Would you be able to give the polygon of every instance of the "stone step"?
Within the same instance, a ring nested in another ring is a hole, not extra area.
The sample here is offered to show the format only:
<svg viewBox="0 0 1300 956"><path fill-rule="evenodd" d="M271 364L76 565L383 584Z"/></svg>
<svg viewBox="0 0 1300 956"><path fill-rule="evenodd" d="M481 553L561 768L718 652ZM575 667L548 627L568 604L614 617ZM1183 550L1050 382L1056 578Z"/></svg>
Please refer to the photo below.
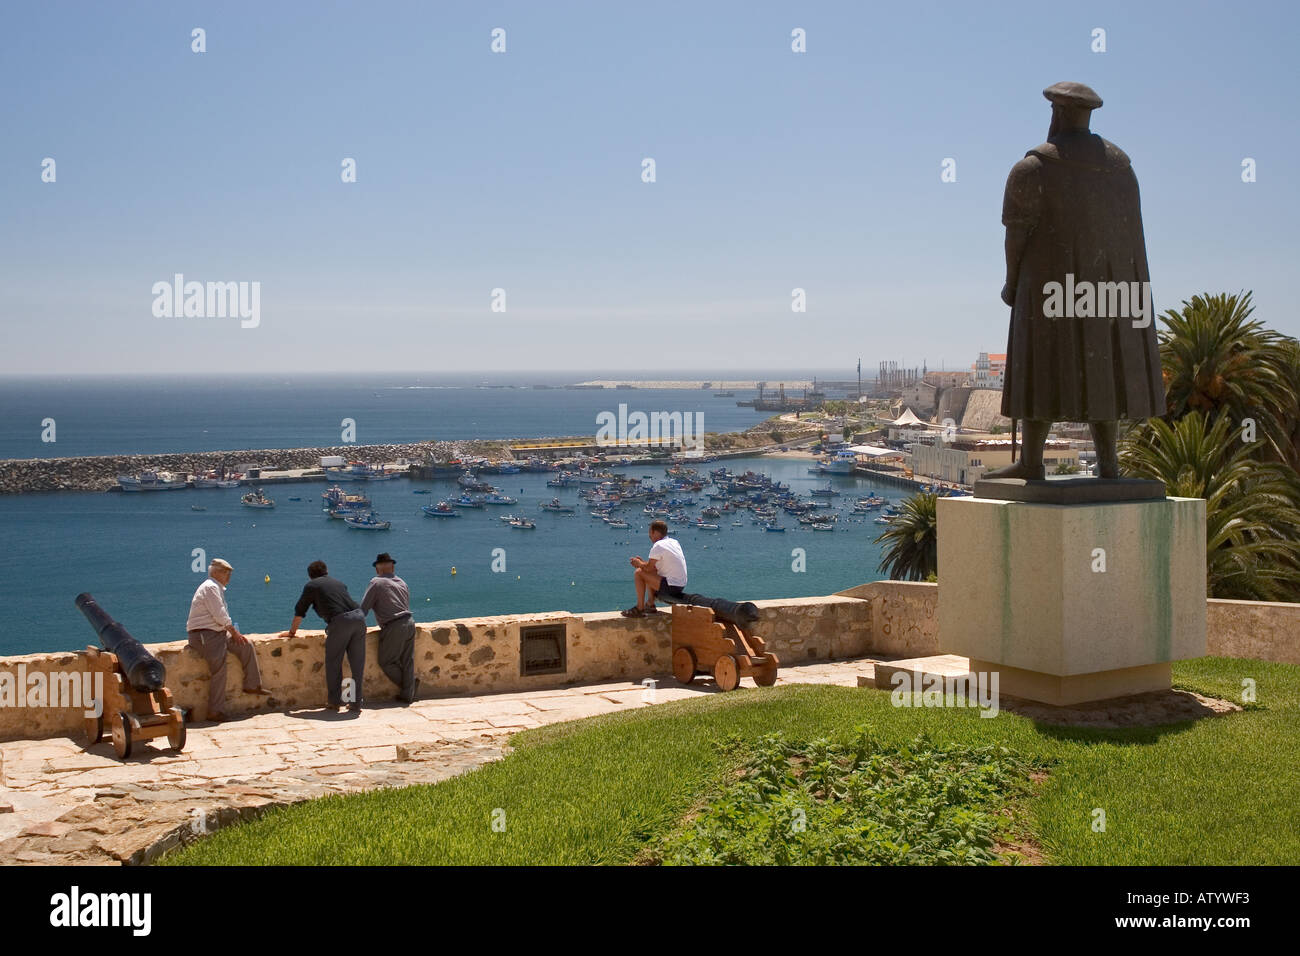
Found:
<svg viewBox="0 0 1300 956"><path fill-rule="evenodd" d="M908 675L911 687L919 691L933 681L925 675L930 675L942 679L944 692L950 694L956 692L957 679L969 676L969 659L958 655L946 654L933 656L874 663L874 677L858 676L858 686L869 686L892 691L897 685L894 680L894 674L903 673Z"/></svg>

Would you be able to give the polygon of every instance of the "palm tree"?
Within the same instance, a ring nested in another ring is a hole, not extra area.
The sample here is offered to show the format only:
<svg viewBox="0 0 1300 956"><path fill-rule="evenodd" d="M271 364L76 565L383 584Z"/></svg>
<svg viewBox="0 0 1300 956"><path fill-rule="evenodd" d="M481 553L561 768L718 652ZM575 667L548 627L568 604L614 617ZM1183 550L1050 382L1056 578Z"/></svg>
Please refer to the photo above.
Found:
<svg viewBox="0 0 1300 956"><path fill-rule="evenodd" d="M1164 481L1169 496L1205 498L1207 534L1207 589L1212 597L1273 601L1296 601L1300 596L1300 480L1289 466L1255 459L1262 441L1244 442L1230 413L1224 408L1212 422L1198 410L1190 412L1172 424L1155 418L1130 431L1121 444L1121 464L1127 475Z"/></svg>
<svg viewBox="0 0 1300 956"><path fill-rule="evenodd" d="M907 580L922 581L937 573L937 494L921 492L905 500L900 514L892 519L888 527L874 542L887 544L878 569L892 580Z"/></svg>
<svg viewBox="0 0 1300 956"><path fill-rule="evenodd" d="M1295 340L1265 328L1261 322L1249 318L1253 310L1250 293L1197 296L1183 303L1180 311L1168 311L1161 319L1167 327L1159 333L1167 398L1166 421L1175 421L1196 410L1214 419L1225 410L1239 427L1251 419L1264 443L1258 457L1295 463L1296 385L1300 371L1296 367Z"/></svg>

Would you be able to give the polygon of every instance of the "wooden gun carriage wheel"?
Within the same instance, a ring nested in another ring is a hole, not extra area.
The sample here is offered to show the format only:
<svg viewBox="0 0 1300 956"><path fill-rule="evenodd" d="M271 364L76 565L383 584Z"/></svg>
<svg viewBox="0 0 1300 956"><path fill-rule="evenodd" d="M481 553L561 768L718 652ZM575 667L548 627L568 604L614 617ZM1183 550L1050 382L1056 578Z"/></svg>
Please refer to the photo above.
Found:
<svg viewBox="0 0 1300 956"><path fill-rule="evenodd" d="M97 744L103 738L105 719L109 721L114 750L121 760L129 759L136 742L166 736L172 750L177 753L183 751L186 741L186 731L183 714L174 704L171 692L165 687L151 693L135 691L121 672L116 654L89 646L86 651L88 664L87 675L103 673L103 698L100 716L85 717L85 743L87 747Z"/></svg>
<svg viewBox="0 0 1300 956"><path fill-rule="evenodd" d="M765 641L748 629L715 619L713 609L683 604L673 604L672 609L672 663L674 677L683 684L691 684L699 674L711 674L720 690L727 691L734 689L742 677L751 676L759 686L772 686L777 680L779 661L776 655L767 651Z"/></svg>

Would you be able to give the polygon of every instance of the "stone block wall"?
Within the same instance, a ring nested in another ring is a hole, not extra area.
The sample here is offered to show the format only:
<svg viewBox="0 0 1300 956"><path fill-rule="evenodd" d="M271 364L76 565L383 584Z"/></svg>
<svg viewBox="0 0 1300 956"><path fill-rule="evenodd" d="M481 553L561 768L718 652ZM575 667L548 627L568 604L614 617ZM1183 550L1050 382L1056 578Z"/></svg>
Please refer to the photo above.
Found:
<svg viewBox="0 0 1300 956"><path fill-rule="evenodd" d="M535 614L472 618L416 624L415 660L422 696L455 696L552 689L576 684L663 677L671 672L671 613L631 620L613 612L577 614L559 611ZM757 602L761 616L756 630L786 664L860 656L870 651L871 606L865 601L839 596ZM270 635L249 635L256 649L264 685L273 692L270 698L242 694L242 670L234 657L228 658L226 711L230 714L322 707L325 702L323 630L300 630L293 639ZM192 721L206 719L208 674L204 660L183 641L148 645L167 670L167 684L178 706L190 709ZM84 722L84 707L0 707L0 739L18 739L80 733ZM567 643L564 674L521 675L520 629L529 625L565 624ZM0 658L0 681L16 687L20 678L30 684L33 675L77 674L84 671L84 654L66 652ZM397 689L377 665L378 628L368 629L363 698L374 701L394 698Z"/></svg>
<svg viewBox="0 0 1300 956"><path fill-rule="evenodd" d="M559 611L418 623L414 658L423 696L455 696L552 689L576 684L664 677L671 672L671 614L630 620L612 612L579 614ZM945 653L938 631L938 586L933 583L878 581L827 596L757 602L761 617L756 629L785 665L869 656L914 657ZM229 658L227 712L234 714L324 706L324 633L304 630L292 639L252 634L265 685L274 692L270 699L241 694L242 675L237 660ZM1209 600L1208 654L1300 663L1300 605ZM2 697L34 682L52 684L52 675L81 674L85 656L75 651L0 658L0 741L81 733L83 707L18 706ZM205 662L182 641L149 645L166 668L168 685L180 707L189 708L195 721L205 718L208 675ZM567 631L567 666L564 674L521 676L520 628L531 625L565 623ZM392 699L396 691L377 664L378 629L368 630L364 696L368 700Z"/></svg>
<svg viewBox="0 0 1300 956"><path fill-rule="evenodd" d="M1207 611L1207 655L1267 660L1300 665L1300 604L1209 599Z"/></svg>

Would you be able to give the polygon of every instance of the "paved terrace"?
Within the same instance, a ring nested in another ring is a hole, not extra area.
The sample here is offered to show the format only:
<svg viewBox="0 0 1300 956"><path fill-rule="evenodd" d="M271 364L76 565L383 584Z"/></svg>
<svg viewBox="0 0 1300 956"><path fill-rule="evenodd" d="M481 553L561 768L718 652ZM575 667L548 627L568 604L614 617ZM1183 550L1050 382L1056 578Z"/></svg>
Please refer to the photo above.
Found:
<svg viewBox="0 0 1300 956"><path fill-rule="evenodd" d="M441 781L504 756L509 736L523 729L648 706L642 684L619 681L548 690L420 700L408 707L382 701L357 715L333 714L318 709L260 713L222 724L190 727L185 752L176 756L166 749L166 738L137 745L136 754L126 763L117 760L108 737L89 750L68 737L0 743L0 863L108 865L145 863L198 834L256 815L267 807L290 804L330 794ZM777 684L815 683L857 686L859 677L872 677L874 659L857 659L783 667ZM682 687L669 675L661 675L655 685L654 704L718 692L711 682Z"/></svg>

